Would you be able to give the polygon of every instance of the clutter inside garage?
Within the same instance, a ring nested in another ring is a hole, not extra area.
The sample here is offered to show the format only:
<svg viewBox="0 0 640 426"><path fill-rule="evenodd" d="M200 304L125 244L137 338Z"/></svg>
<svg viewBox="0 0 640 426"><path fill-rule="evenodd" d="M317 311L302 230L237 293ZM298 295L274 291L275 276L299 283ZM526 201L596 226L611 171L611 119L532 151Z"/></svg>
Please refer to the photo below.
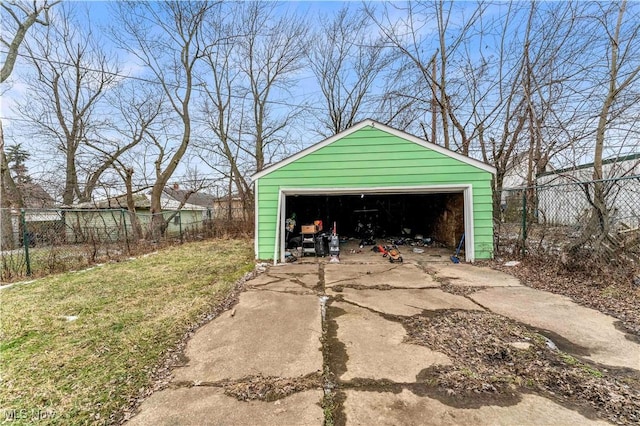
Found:
<svg viewBox="0 0 640 426"><path fill-rule="evenodd" d="M286 207L285 241L287 249L296 249L302 255L330 256L331 235L339 235L339 242L356 241L360 247L370 249L379 246L407 246L446 247L455 248L464 232L464 199L462 193L408 194L363 194L343 195L309 195L287 196Z"/></svg>

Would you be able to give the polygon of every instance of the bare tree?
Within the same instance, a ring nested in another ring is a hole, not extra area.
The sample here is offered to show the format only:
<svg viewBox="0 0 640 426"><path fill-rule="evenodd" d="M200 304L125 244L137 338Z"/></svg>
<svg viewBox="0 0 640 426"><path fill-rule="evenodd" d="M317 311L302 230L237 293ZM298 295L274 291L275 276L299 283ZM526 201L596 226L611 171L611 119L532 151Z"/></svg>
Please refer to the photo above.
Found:
<svg viewBox="0 0 640 426"><path fill-rule="evenodd" d="M475 70L467 74L469 83L468 96L481 102L472 101L474 121L478 138L477 142L484 161L494 164L497 170L494 185L494 214L497 218L505 174L517 167L524 181L519 184L533 185L537 174L544 171L548 163L558 150L566 148L571 142L565 133L558 134L557 129L562 129L562 120L571 115L566 112L566 96L562 91L570 82L573 55L582 55L581 45L571 36L575 31L575 6L568 2L541 6L536 3L509 5L507 11L498 17L496 29L482 31L483 37L498 36L497 49L484 55ZM567 55L570 46L572 54ZM474 68L469 60L470 69ZM490 102L495 106L487 107Z"/></svg>
<svg viewBox="0 0 640 426"><path fill-rule="evenodd" d="M35 24L46 26L49 24L49 10L60 1L51 1L23 1L0 1L0 12L2 19L2 31L0 31L0 44L4 45L2 64L0 71L0 83L4 83L10 76L14 68L20 49L29 29ZM17 208L24 207L24 201L10 174L5 150L4 135L2 120L0 120L0 234L0 248L12 248L14 244L10 214L3 214L4 209L12 207L10 199L14 199Z"/></svg>
<svg viewBox="0 0 640 426"><path fill-rule="evenodd" d="M207 72L202 78L206 99L204 105L207 123L216 138L200 145L203 160L215 170L223 174L229 182L229 198L235 191L243 203L245 218L253 211L253 192L247 176L262 169L276 158L285 154L291 147L286 138L289 127L301 112L302 108L280 100L289 98L295 85L295 74L303 67L307 45L306 28L302 18L280 13L277 5L257 2L229 4L214 14L210 14L206 32L208 46L205 57Z"/></svg>
<svg viewBox="0 0 640 426"><path fill-rule="evenodd" d="M5 46L6 51L0 72L0 83L4 82L8 79L12 72L19 53L19 49L24 40L28 30L32 25L37 24L44 26L49 25L49 10L61 0L49 1L33 1L4 1L0 2L0 6L2 9L3 30L0 36L0 43ZM9 34L8 39L4 30L8 27L13 27L14 31Z"/></svg>
<svg viewBox="0 0 640 426"><path fill-rule="evenodd" d="M290 94L293 84L293 74L303 67L308 40L306 25L302 17L284 14L276 16L276 4L253 2L241 5L241 18L237 23L236 32L242 35L238 48L239 68L244 76L243 83L248 91L249 105L248 121L243 130L250 140L240 148L254 160L254 171L260 171L280 152L287 147L282 136L301 109L289 107L284 113L275 113L273 103L278 91Z"/></svg>
<svg viewBox="0 0 640 426"><path fill-rule="evenodd" d="M371 5L366 8L368 15L375 21L385 38L387 44L397 52L400 62L400 71L411 74L409 80L419 84L411 91L402 88L398 93L402 93L410 104L418 102L426 103L423 109L440 115L440 127L439 138L446 149L455 148L467 156L474 134L474 129L470 124L468 111L468 99L459 91L460 77L450 77L457 74L450 67L467 39L472 35L475 26L487 7L486 3L478 2L472 7L459 5L455 2L446 2L439 0L428 1L408 2L403 5L394 4L383 7L381 11ZM457 7L466 8L463 14Z"/></svg>
<svg viewBox="0 0 640 426"><path fill-rule="evenodd" d="M64 156L64 168L65 174L62 198L64 204L70 205L77 201L84 202L89 201L104 172L110 168L113 160L129 147L107 141L103 135L108 127L108 121L98 110L108 87L116 82L117 66L114 59L103 54L100 42L91 32L82 33L74 22L75 17L71 9L66 6L61 8L61 13L44 32L27 44L31 62L37 74L29 86L29 98L19 104L18 109L21 115L32 123L36 139L44 137L44 146L49 145L51 140L56 141L55 149Z"/></svg>
<svg viewBox="0 0 640 426"><path fill-rule="evenodd" d="M590 218L580 238L568 247L568 253L574 253L589 241L596 255L600 254L604 251L617 249L620 243L612 234L611 212L607 200L610 187L604 180L603 158L609 133L621 132L620 128L616 129L615 124L622 114L640 100L637 91L633 95L633 87L640 79L640 65L637 60L640 54L640 8L633 4L629 10L629 3L625 0L619 3L612 3L604 5L598 5L590 20L596 24L596 31L605 36L604 43L600 46L607 54L602 59L601 65L604 77L598 86L604 88L599 98L600 106L595 129L593 160L593 193L585 187L585 193L592 207Z"/></svg>
<svg viewBox="0 0 640 426"><path fill-rule="evenodd" d="M167 223L161 214L161 197L164 189L190 145L192 136L192 98L197 75L197 67L206 50L202 37L202 31L207 13L215 3L187 1L173 1L156 3L118 3L119 17L128 36L120 36L116 28L114 34L121 47L137 57L152 74L164 93L180 129L179 141L174 150L165 150L166 145L160 140L159 135L154 135L153 140L159 150L155 162L155 180L151 193L151 208L154 236L157 238L164 233Z"/></svg>
<svg viewBox="0 0 640 426"><path fill-rule="evenodd" d="M134 82L134 83L122 86L112 97L111 102L119 113L120 119L114 127L118 135L118 139L127 141L124 145L129 153L143 142L155 121L161 114L163 104L159 96L153 94L150 88L145 87ZM133 177L136 170L131 163L127 163L124 155L118 155L112 164L113 168L124 182L126 205L133 231L134 241L142 237L142 227L136 212L136 206L134 198L134 186ZM138 190L148 188L144 186Z"/></svg>
<svg viewBox="0 0 640 426"><path fill-rule="evenodd" d="M309 54L309 64L319 84L326 107L326 113L318 114L322 128L318 129L322 136L327 137L338 133L350 127L364 117L360 111L368 107L373 108L374 102L373 86L378 77L391 60L390 56L383 47L383 42L377 35L371 36L371 28L374 24L366 14L352 12L345 6L330 19L325 19L314 38Z"/></svg>
<svg viewBox="0 0 640 426"><path fill-rule="evenodd" d="M236 21L244 19L240 9L232 7L230 10L221 5L219 12L209 14L205 34L210 46L204 56L208 76L204 87L206 94L203 108L205 113L207 124L217 139L218 144L209 139L199 147L206 153L200 157L205 163L228 179L230 199L235 188L244 205L245 213L251 209L252 192L251 185L245 177L249 174L247 160L240 155L243 140L244 104L248 91L242 87L243 74L237 65L240 59L235 53L244 34L236 33Z"/></svg>

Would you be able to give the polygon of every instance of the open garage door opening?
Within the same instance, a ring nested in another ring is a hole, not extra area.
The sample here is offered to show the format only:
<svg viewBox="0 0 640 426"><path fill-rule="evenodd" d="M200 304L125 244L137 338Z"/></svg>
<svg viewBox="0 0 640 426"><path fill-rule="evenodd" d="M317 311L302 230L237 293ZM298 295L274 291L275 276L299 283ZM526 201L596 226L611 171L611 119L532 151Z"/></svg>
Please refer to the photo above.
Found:
<svg viewBox="0 0 640 426"><path fill-rule="evenodd" d="M340 237L364 241L366 245L377 244L385 244L399 240L408 239L416 241L416 237L424 240L425 244L431 244L442 247L455 248L465 230L472 222L471 207L466 204L471 198L465 189L456 188L445 192L436 192L378 193L364 190L360 192L352 190L347 193L296 193L292 191L283 194L281 209L284 221L296 214L296 230L292 233L282 232L281 249L291 248L299 244L301 226L321 221L325 232L330 232L334 222L337 226L337 232ZM468 250L469 245L465 243L467 260L471 260Z"/></svg>

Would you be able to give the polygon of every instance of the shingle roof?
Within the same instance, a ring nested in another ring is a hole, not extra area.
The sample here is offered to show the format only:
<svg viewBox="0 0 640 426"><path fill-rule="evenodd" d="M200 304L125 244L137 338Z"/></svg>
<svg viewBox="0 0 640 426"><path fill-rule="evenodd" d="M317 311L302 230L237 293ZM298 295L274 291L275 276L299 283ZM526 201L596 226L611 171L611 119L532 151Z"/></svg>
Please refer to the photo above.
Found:
<svg viewBox="0 0 640 426"><path fill-rule="evenodd" d="M55 200L44 190L40 184L33 182L16 182L16 186L22 195L26 208L47 208L55 206ZM16 201L15 198L8 194L9 199L14 205Z"/></svg>
<svg viewBox="0 0 640 426"><path fill-rule="evenodd" d="M200 192L194 192L190 190L176 189L169 187L164 188L164 193L177 201L181 202L186 200L190 204L199 206L204 207L212 207L215 197L212 195Z"/></svg>

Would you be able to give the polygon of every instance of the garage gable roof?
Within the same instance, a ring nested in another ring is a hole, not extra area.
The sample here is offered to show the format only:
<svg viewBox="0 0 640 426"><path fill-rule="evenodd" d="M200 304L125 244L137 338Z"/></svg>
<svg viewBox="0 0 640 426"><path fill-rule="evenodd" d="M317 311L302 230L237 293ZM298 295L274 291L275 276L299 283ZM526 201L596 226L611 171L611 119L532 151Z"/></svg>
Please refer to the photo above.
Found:
<svg viewBox="0 0 640 426"><path fill-rule="evenodd" d="M496 170L494 167L482 162L455 152L435 144L426 141L402 131L393 128L373 120L368 119L358 123L351 127L337 134L315 144L281 161L274 164L251 176L252 182L283 167L330 144L362 129L366 127L373 127L397 137L414 143L431 150L490 173L495 174Z"/></svg>

